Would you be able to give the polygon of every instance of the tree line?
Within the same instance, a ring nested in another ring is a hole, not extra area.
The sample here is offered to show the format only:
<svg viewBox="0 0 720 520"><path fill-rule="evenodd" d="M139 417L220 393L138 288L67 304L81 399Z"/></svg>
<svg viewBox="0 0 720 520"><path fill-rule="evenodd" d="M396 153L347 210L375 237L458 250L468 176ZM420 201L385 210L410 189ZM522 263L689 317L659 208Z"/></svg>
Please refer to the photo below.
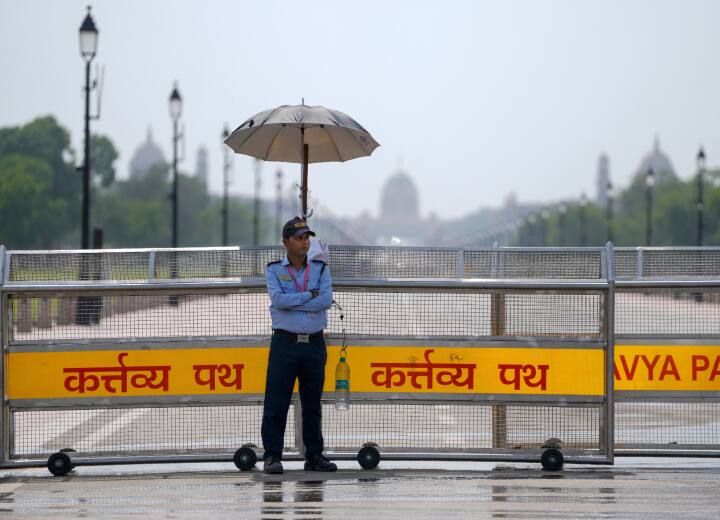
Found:
<svg viewBox="0 0 720 520"><path fill-rule="evenodd" d="M645 175L638 172L627 187L616 194L612 203L610 216L606 208L590 203L583 206L579 201L561 203L544 208L525 217L511 240L511 245L534 246L583 246L583 234L586 246L599 246L611 239L615 246L644 246L646 242L647 205ZM673 176L664 176L652 189L651 219L652 233L651 246L692 246L698 243L697 221L698 179L697 174L685 181ZM703 224L703 245L720 245L720 170L705 171L703 178Z"/></svg>
<svg viewBox="0 0 720 520"><path fill-rule="evenodd" d="M80 244L81 173L76 166L81 161L71 146L69 132L51 116L44 116L18 127L0 128L0 243L11 249L45 249L78 248ZM91 227L103 229L105 247L121 248L142 247L168 247L170 243L171 177L168 164L157 164L142 177L119 180L116 176L117 151L109 137L94 134L91 138ZM615 194L611 222L609 227L606 208L590 203L583 205L576 201L549 206L525 217L506 244L529 246L600 246L610 238L617 246L639 246L645 244L646 214L646 191L644 174L637 174L625 189ZM697 244L697 176L685 181L665 174L653 188L652 246L684 246ZM210 194L199 179L181 172L179 176L179 243L180 247L221 245L221 197ZM704 245L720 245L720 169L704 173ZM252 244L253 201L232 197L229 204L229 244ZM267 214L260 214L260 237L268 237L274 224Z"/></svg>
<svg viewBox="0 0 720 520"><path fill-rule="evenodd" d="M82 162L70 145L70 133L51 116L38 118L22 126L0 128L0 243L11 249L55 249L80 247L80 224L82 197L82 172L75 167ZM115 166L118 153L110 138L94 134L91 139L91 228L102 228L104 247L120 248L141 247L168 247L170 243L171 177L168 165L157 164L141 178L117 179ZM222 198L208 193L205 185L199 179L181 172L178 179L178 226L180 247L221 245L221 218ZM252 204L232 196L229 202L229 244L249 244L252 240ZM268 229L268 219L261 215L261 234Z"/></svg>

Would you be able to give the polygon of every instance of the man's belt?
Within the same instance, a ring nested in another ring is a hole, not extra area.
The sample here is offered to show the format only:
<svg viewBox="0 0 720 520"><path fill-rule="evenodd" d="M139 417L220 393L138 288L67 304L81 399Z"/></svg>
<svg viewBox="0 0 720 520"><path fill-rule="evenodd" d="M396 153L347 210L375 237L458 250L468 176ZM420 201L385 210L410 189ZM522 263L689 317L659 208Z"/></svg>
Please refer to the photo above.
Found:
<svg viewBox="0 0 720 520"><path fill-rule="evenodd" d="M273 334L284 336L289 338L296 342L302 343L306 343L310 340L318 339L323 337L323 331L318 332L310 334L301 334L295 333L281 329L273 329Z"/></svg>

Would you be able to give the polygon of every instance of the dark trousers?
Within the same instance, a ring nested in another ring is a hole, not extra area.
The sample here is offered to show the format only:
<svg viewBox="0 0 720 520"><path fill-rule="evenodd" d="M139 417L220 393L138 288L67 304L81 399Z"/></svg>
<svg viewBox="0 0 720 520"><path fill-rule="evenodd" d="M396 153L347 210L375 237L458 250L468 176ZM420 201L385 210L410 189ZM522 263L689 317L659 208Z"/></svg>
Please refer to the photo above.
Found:
<svg viewBox="0 0 720 520"><path fill-rule="evenodd" d="M271 340L261 432L265 451L263 458L273 456L281 458L284 444L284 437L289 407L296 378L299 378L299 392L302 410L302 437L305 448L305 457L309 458L323 452L323 438L321 430L321 398L324 384L325 368L327 357L326 345L322 336L312 339L307 343L296 343L292 337L275 333Z"/></svg>

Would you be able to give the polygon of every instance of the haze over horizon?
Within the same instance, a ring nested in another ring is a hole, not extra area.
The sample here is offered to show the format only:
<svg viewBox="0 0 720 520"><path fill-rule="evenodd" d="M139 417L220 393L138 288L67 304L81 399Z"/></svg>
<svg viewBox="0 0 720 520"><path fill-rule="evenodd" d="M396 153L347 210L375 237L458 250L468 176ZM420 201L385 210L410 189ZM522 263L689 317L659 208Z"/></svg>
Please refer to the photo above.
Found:
<svg viewBox="0 0 720 520"><path fill-rule="evenodd" d="M322 105L343 111L367 128L382 146L369 158L309 167L312 195L338 216L355 216L366 210L376 215L382 185L401 162L419 189L421 214L435 213L442 218L460 217L483 206L498 206L511 191L523 202L594 196L597 159L602 152L609 154L611 176L616 186L625 186L657 136L681 178L693 176L698 145L704 145L710 167L719 164L720 76L713 51L720 46L720 3L708 1L514 2L366 2L361 5L323 1L302 4L278 1L257 3L177 1L101 1L91 2L100 37L96 62L106 67L101 119L92 123L92 132L110 136L120 152L116 170L122 179L128 175L128 161L151 127L156 141L170 157L171 129L167 100L176 79L183 98L187 156L180 170L193 173L198 146L208 147L211 192L221 191L221 131L226 121L231 130L256 112L282 104ZM0 86L0 126L15 126L49 113L70 130L75 150L82 147L84 65L78 51L78 31L88 1L0 1L0 67L5 73ZM235 155L232 193L251 195L253 186L251 159ZM299 165L264 164L263 197L274 198L274 175L279 166L284 170L286 187L299 179Z"/></svg>

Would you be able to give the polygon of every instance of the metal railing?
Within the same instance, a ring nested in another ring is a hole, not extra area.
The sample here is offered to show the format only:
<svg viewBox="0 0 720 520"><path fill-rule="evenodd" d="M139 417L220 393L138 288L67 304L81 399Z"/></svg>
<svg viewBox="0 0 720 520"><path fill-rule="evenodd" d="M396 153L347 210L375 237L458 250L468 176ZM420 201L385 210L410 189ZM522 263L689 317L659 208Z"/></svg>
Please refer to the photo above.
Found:
<svg viewBox="0 0 720 520"><path fill-rule="evenodd" d="M348 412L334 410L329 380L323 412L327 447L335 458L350 458L365 444L376 443L384 458L536 460L559 440L568 462L611 462L614 454L719 455L720 451L720 355L720 248L395 248L343 246L329 249L336 299L344 308L344 320L331 310L328 323L328 380L345 330L350 348L353 402ZM263 382L256 381L271 332L263 276L265 264L282 256L281 247L79 251L0 251L2 343L8 365L0 367L7 392L1 420L3 465L38 465L50 454L70 448L74 464L158 460L224 460L241 445L259 445ZM116 389L116 393L88 390L83 396L65 390L57 368L113 368L117 377L137 367L172 366L171 376L189 371L178 393L131 391L118 396L120 379L100 379L97 386ZM213 367L242 365L243 388L209 390L192 385L192 368L208 357L217 361ZM298 402L293 402L286 435L287 457L301 458ZM473 388L461 377L436 379L442 370L467 376L472 364ZM589 365L589 372L569 377L563 367ZM53 382L59 390L31 382Z"/></svg>
<svg viewBox="0 0 720 520"><path fill-rule="evenodd" d="M617 454L720 456L720 247L655 248L619 248L615 253L618 280L616 284L616 410L616 450Z"/></svg>
<svg viewBox="0 0 720 520"><path fill-rule="evenodd" d="M334 297L344 310L344 321L331 311L327 330L330 374L345 331L350 350L353 388L351 410L342 413L332 406L331 380L326 387L324 426L328 451L336 458L353 458L367 444L377 445L384 458L539 460L541 455L560 446L569 462L612 462L612 440L611 358L611 303L606 250L463 250L404 248L333 248ZM221 460L243 445L258 445L265 364L270 328L268 301L259 266L279 256L278 248L239 250L223 249L87 252L8 252L2 293L3 341L7 361L4 465L40 464L46 456L69 449L76 464L146 460ZM286 437L287 457L302 458L298 404L294 402ZM564 272L551 263L561 259L570 266ZM572 277L546 278L548 273L572 273ZM594 274L575 280L580 273ZM178 279L166 277L173 270Z"/></svg>

